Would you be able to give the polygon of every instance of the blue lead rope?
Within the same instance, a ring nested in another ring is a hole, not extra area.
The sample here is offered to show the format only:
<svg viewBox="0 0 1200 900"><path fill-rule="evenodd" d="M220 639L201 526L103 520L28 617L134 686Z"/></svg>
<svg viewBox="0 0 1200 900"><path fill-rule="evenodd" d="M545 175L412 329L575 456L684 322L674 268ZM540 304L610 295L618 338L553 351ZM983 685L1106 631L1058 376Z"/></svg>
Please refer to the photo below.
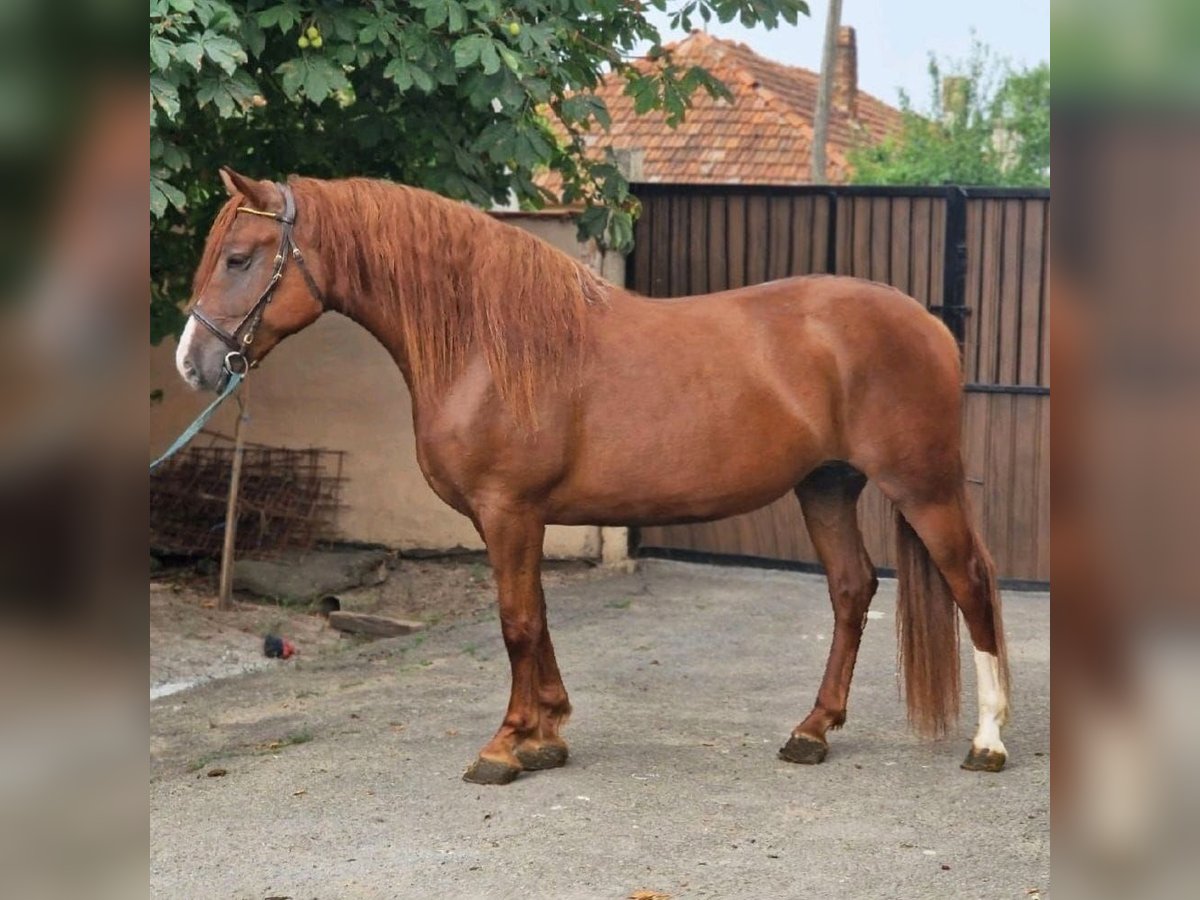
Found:
<svg viewBox="0 0 1200 900"><path fill-rule="evenodd" d="M188 426L162 455L151 463L149 467L151 472L174 455L194 438L207 423L219 407L230 395L234 393L244 378L244 374L230 373L225 386L215 400Z"/></svg>

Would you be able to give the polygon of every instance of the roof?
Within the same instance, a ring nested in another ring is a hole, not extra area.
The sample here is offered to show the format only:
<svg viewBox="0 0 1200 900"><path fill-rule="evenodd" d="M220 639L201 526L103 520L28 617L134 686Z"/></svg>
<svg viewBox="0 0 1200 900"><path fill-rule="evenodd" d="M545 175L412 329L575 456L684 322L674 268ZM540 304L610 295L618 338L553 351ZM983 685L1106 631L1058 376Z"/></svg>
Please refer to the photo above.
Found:
<svg viewBox="0 0 1200 900"><path fill-rule="evenodd" d="M683 123L670 129L661 110L635 115L633 98L624 93L625 81L611 72L593 92L606 102L612 121L610 132L595 134L593 146L642 151L641 174L636 180L646 182L775 184L810 184L812 128L819 76L808 69L785 65L762 57L743 44L696 31L681 42L668 46L675 64L701 65L728 87L735 101L713 99L703 90L697 91ZM857 90L854 119L845 108L831 108L827 157L830 182L845 181L850 173L846 153L860 143L875 142L900 129L902 113L867 93ZM557 177L543 177L542 184L554 191L558 187ZM643 59L635 67L645 72L657 64Z"/></svg>

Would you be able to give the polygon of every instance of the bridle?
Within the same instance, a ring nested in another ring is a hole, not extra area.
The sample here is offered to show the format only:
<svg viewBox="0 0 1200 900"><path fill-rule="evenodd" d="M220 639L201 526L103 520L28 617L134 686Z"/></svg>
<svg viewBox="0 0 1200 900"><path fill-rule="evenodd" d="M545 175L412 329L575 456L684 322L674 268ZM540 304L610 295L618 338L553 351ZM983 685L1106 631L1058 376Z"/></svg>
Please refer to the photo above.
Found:
<svg viewBox="0 0 1200 900"><path fill-rule="evenodd" d="M294 258L312 296L324 307L323 298L293 237L296 214L295 198L289 184L276 183L284 202L284 212L278 213L240 206L235 211L273 219L281 224L280 244L274 259L274 267L270 280L258 298L231 333L227 332L204 314L197 303L189 312L192 317L230 348L224 359L224 369L231 375L245 375L251 366L245 354L252 343L257 329L276 288L281 280L288 257Z"/></svg>

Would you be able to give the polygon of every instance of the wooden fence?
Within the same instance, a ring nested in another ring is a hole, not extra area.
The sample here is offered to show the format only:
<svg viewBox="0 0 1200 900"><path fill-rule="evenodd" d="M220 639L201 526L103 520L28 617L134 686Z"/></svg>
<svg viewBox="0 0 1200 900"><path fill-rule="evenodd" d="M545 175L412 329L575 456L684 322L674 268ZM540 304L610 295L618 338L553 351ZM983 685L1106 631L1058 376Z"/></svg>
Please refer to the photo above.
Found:
<svg viewBox="0 0 1200 900"><path fill-rule="evenodd" d="M716 291L794 275L832 272L891 283L941 315L961 341L967 383L963 421L964 455L973 514L1006 582L1045 584L1049 579L1049 374L1046 304L1050 192L1041 190L937 188L783 187L673 185L637 185L635 191L643 205L627 270L630 288L652 296L669 297ZM634 540L641 555L724 557L806 567L817 563L796 500L789 496L759 511L714 522L640 529ZM890 504L870 485L859 503L865 543L877 567L893 568L894 552Z"/></svg>

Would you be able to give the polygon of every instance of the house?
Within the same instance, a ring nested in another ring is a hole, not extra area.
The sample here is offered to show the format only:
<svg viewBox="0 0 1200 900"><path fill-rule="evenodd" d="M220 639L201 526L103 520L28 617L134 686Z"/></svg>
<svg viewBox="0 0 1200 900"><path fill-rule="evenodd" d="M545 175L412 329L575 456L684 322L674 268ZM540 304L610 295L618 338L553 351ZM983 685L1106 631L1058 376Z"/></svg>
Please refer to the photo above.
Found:
<svg viewBox="0 0 1200 900"><path fill-rule="evenodd" d="M590 134L588 141L595 148L610 146L629 155L632 182L773 184L810 184L813 123L819 80L819 73L767 59L740 43L693 31L686 39L669 46L676 64L701 65L729 88L734 102L710 97L705 90L698 90L682 124L670 129L662 112L635 115L633 98L624 93L626 81L611 73L594 92L607 103L612 121L610 132ZM852 26L840 28L827 149L829 181L845 182L849 175L848 151L859 144L876 142L897 131L902 124L902 112L858 88L856 35ZM647 71L656 63L646 59L635 65ZM543 185L554 191L553 178L544 178Z"/></svg>

